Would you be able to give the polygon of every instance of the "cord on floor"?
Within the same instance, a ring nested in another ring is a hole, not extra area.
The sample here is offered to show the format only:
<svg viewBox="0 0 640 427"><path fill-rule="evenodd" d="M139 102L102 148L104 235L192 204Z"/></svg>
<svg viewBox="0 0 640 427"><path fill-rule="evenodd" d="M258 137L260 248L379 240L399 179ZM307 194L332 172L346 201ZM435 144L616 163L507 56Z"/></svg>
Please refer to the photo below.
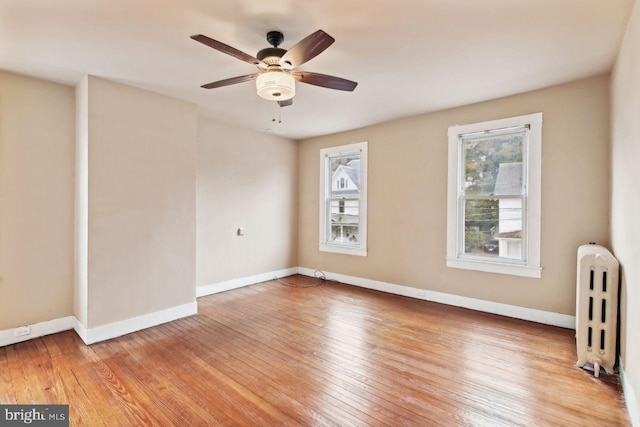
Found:
<svg viewBox="0 0 640 427"><path fill-rule="evenodd" d="M277 277L274 278L277 282L285 286L296 288L306 288L315 287L320 285L324 282L327 281L326 276L321 270L314 270L314 276L317 280L317 282L309 285L297 285L288 283Z"/></svg>

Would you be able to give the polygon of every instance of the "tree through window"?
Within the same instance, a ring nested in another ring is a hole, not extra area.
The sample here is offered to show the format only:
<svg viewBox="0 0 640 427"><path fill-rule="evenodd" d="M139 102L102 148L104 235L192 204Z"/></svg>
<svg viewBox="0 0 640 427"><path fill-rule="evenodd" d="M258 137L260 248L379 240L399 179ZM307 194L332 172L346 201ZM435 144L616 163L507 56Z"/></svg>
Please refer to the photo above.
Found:
<svg viewBox="0 0 640 427"><path fill-rule="evenodd" d="M461 136L464 171L464 184L461 190L461 196L464 207L464 253L482 256L499 257L523 260L522 240L523 236L522 230L525 205L524 201L526 191L523 179L524 144L528 130L524 127Z"/></svg>

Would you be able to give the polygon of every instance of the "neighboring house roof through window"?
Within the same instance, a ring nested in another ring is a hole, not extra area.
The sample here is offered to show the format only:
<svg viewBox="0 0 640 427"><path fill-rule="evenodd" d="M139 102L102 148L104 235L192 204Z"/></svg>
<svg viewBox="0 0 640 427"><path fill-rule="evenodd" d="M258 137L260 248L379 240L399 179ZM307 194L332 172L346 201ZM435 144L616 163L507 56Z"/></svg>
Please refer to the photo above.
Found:
<svg viewBox="0 0 640 427"><path fill-rule="evenodd" d="M333 176L336 177L342 174L346 175L349 181L353 182L353 186L348 183L343 187L342 185L338 185L338 189L334 189L334 194L345 195L343 196L352 195L356 195L360 193L359 168L360 161L352 161L345 165L341 165L334 171ZM357 168L348 166L357 162Z"/></svg>
<svg viewBox="0 0 640 427"><path fill-rule="evenodd" d="M516 163L501 163L498 172L493 193L496 195L514 195L522 193L523 171L523 166L521 161Z"/></svg>

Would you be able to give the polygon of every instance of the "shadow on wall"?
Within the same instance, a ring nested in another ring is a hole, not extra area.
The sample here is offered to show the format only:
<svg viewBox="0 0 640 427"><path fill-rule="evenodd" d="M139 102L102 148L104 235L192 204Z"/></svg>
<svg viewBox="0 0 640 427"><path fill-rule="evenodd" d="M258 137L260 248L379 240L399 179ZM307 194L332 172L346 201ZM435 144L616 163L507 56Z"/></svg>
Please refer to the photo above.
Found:
<svg viewBox="0 0 640 427"><path fill-rule="evenodd" d="M623 333L626 333L626 327L624 330L622 327L622 320L623 313L625 316L627 311L626 297L627 293L625 287L626 282L625 277L625 273L623 265L619 263L619 274L618 293L619 291L617 322L617 332L616 355L621 356L622 354L621 343L623 340ZM617 372L620 370L620 366L621 357L618 357L615 368Z"/></svg>

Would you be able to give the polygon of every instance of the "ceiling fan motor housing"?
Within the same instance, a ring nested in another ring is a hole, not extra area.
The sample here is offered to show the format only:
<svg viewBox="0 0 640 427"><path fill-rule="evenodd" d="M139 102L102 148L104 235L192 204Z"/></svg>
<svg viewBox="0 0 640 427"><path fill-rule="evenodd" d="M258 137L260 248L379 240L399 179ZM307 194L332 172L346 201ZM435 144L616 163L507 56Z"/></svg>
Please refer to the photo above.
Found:
<svg viewBox="0 0 640 427"><path fill-rule="evenodd" d="M264 62L269 65L274 65L278 64L280 59L287 51L287 50L275 47L271 47L269 48L265 48L259 51L256 56L258 59Z"/></svg>

